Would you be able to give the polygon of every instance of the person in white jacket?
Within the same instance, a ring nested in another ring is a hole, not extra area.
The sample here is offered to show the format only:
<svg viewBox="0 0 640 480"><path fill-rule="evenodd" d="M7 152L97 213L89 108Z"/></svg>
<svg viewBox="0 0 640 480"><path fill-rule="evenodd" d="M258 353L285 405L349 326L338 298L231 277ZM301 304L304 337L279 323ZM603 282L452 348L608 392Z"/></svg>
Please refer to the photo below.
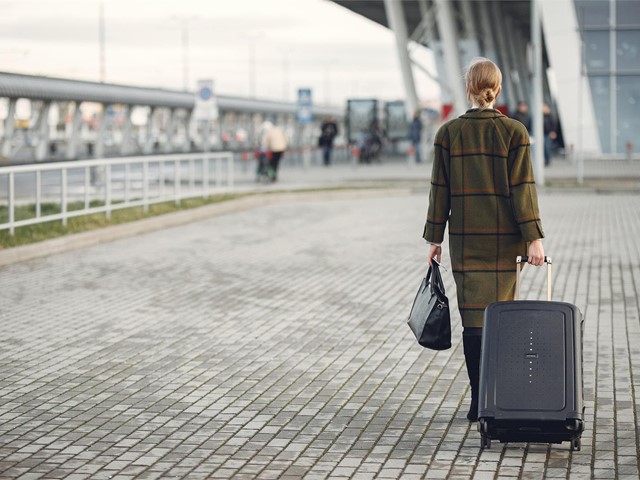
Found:
<svg viewBox="0 0 640 480"><path fill-rule="evenodd" d="M277 181L277 175L279 163L287 147L287 141L284 132L280 127L274 126L272 122L267 121L262 124L262 138L261 147L263 152L270 152L269 174L273 182Z"/></svg>

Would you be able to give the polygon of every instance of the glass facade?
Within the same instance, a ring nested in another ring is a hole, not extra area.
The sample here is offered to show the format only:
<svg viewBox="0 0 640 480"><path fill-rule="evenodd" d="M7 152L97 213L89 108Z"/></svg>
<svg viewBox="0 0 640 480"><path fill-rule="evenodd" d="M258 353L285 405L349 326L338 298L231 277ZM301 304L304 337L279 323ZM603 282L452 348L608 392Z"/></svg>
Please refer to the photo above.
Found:
<svg viewBox="0 0 640 480"><path fill-rule="evenodd" d="M640 30L633 31L624 30L626 31L617 31L616 36L616 66L618 71L622 71L631 70L636 72L640 70ZM640 9L640 2L638 6Z"/></svg>
<svg viewBox="0 0 640 480"><path fill-rule="evenodd" d="M617 115L618 118L616 136L617 152L625 152L627 148L627 144L631 144L634 150L638 151L640 140L639 132L640 126L638 119L638 111L640 107L640 76L624 75L626 76L618 76L616 81Z"/></svg>
<svg viewBox="0 0 640 480"><path fill-rule="evenodd" d="M610 80L609 76L599 76L589 75L589 81L594 108L596 121L600 135L602 151L609 153L611 152L611 135L609 113L610 115Z"/></svg>
<svg viewBox="0 0 640 480"><path fill-rule="evenodd" d="M576 12L584 43L584 63L588 77L603 153L608 154L624 154L627 150L628 144L632 144L635 151L640 150L640 117L638 113L640 106L640 0L575 0Z"/></svg>

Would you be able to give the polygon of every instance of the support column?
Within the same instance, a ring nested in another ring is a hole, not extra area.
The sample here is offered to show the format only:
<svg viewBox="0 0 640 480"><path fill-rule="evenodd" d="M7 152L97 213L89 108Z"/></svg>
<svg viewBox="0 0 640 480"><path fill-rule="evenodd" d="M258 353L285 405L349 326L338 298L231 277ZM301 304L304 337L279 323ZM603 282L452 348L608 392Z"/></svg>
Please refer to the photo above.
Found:
<svg viewBox="0 0 640 480"><path fill-rule="evenodd" d="M77 155L77 150L79 142L80 136L80 131L82 123L82 114L79 102L75 102L74 111L71 127L70 137L68 141L67 149L66 154L66 159L71 160L76 159Z"/></svg>
<svg viewBox="0 0 640 480"><path fill-rule="evenodd" d="M543 121L543 86L542 40L538 0L531 0L531 43L533 52L532 79L532 103L531 107L532 125L532 136L535 142L532 149L533 157L533 166L536 183L539 185L544 185L544 144Z"/></svg>
<svg viewBox="0 0 640 480"><path fill-rule="evenodd" d="M108 105L102 103L102 110L99 115L98 120L99 121L98 128L96 135L95 145L94 152L94 158L104 158L105 154L104 135L106 131L106 126L107 121L106 112Z"/></svg>
<svg viewBox="0 0 640 480"><path fill-rule="evenodd" d="M41 161L45 159L49 152L49 115L52 103L51 101L47 101L42 104L39 114L37 125L38 137L38 141L35 153L35 157L37 161Z"/></svg>
<svg viewBox="0 0 640 480"><path fill-rule="evenodd" d="M168 112L166 127L166 141L162 148L164 153L171 153L173 149L173 140L175 133L175 120L176 110L172 107Z"/></svg>
<svg viewBox="0 0 640 480"><path fill-rule="evenodd" d="M182 146L182 151L186 153L191 150L191 146L192 136L191 137L192 129L192 125L193 109L189 109L191 110L186 110L184 122L185 122L184 129L185 127L185 135L184 140Z"/></svg>
<svg viewBox="0 0 640 480"><path fill-rule="evenodd" d="M120 146L120 151L121 155L125 156L131 154L131 145L133 134L132 136L133 131L131 118L134 105L127 105L127 110L125 122L122 126L122 142Z"/></svg>
<svg viewBox="0 0 640 480"><path fill-rule="evenodd" d="M459 40L461 56L461 64L466 65L474 58L481 56L481 52L480 41L476 24L476 19L473 14L470 0L462 0L459 2L460 8L460 13L463 19L464 33Z"/></svg>
<svg viewBox="0 0 640 480"><path fill-rule="evenodd" d="M412 116L418 107L418 102L413 75L411 68L411 63L407 49L408 43L408 37L406 24L402 2L391 0L384 0L385 9L389 25L394 33L398 55L405 91L406 99L406 111L408 116Z"/></svg>
<svg viewBox="0 0 640 480"><path fill-rule="evenodd" d="M480 24L481 24L483 44L484 48L482 49L483 55L496 63L500 63L497 54L497 50L492 27L489 17L488 6L484 3L476 6L475 9L479 17Z"/></svg>
<svg viewBox="0 0 640 480"><path fill-rule="evenodd" d="M2 145L2 149L0 154L5 157L10 157L11 155L13 137L15 129L15 115L17 99L11 98L9 101L7 116L5 122L4 135Z"/></svg>
<svg viewBox="0 0 640 480"><path fill-rule="evenodd" d="M524 91L522 83L522 78L520 74L520 70L518 68L519 61L518 60L519 56L516 50L517 40L519 33L514 27L512 21L507 21L505 24L509 41L506 42L507 46L507 52L509 59L509 70L507 73L511 79L516 79L511 82L514 89L514 95L516 98L516 102L510 107L517 108L517 101L524 99Z"/></svg>
<svg viewBox="0 0 640 480"><path fill-rule="evenodd" d="M153 144L154 146L154 139L153 135L154 125L154 118L156 110L156 107L149 107L149 110L147 116L145 136L144 144L142 149L144 154L150 154L154 153Z"/></svg>
<svg viewBox="0 0 640 480"><path fill-rule="evenodd" d="M528 44L527 42L530 36L521 34L516 37L516 48L519 53L517 57L518 62L517 66L519 73L523 91L523 96L521 99L530 104L528 95L531 90L531 80L529 74L529 68L527 60L528 54Z"/></svg>
<svg viewBox="0 0 640 480"><path fill-rule="evenodd" d="M454 104L454 115L458 115L467 110L466 89L462 74L462 69L457 42L457 33L451 10L451 5L449 0L434 0L437 6L436 17L441 38L448 80Z"/></svg>
<svg viewBox="0 0 640 480"><path fill-rule="evenodd" d="M500 58L499 67L503 73L503 95L506 100L507 105L511 107L517 105L517 100L515 97L515 88L510 76L511 66L509 58L507 41L502 26L505 21L501 8L496 1L490 2L491 12L491 17L493 18L495 27L492 31L494 31L497 48L497 52Z"/></svg>

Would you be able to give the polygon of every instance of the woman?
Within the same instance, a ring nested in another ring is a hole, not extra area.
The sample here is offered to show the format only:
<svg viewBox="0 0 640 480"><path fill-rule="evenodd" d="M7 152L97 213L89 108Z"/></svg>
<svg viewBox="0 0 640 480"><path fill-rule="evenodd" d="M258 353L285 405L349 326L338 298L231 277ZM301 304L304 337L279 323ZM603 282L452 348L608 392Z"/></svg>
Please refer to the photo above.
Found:
<svg viewBox="0 0 640 480"><path fill-rule="evenodd" d="M497 66L488 59L478 58L470 64L465 75L467 98L472 108L460 117L446 123L438 130L434 143L434 157L428 213L423 237L430 243L428 261L430 266L433 258L440 262L446 223L449 223L449 247L453 273L457 289L458 304L462 319L464 352L471 389L471 407L466 417L471 421L477 421L480 350L484 308L491 302L513 300L515 287L515 256L527 254L531 265L540 266L544 262L544 251L541 240L544 236L538 209L537 195L530 158L530 144L527 130L523 124L505 116L493 108L501 89L502 75Z"/></svg>
<svg viewBox="0 0 640 480"><path fill-rule="evenodd" d="M284 132L280 127L274 126L272 122L267 121L262 124L262 129L263 133L261 145L262 152L266 153L270 152L270 159L268 173L273 183L277 181L278 170L280 161L287 147L287 141Z"/></svg>

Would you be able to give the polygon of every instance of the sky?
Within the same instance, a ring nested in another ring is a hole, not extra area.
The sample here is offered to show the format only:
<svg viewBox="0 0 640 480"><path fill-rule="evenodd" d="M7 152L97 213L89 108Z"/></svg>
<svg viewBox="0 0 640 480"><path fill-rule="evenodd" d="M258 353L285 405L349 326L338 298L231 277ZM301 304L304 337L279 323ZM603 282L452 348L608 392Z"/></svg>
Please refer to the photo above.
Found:
<svg viewBox="0 0 640 480"><path fill-rule="evenodd" d="M183 26L188 28L188 90L194 90L198 79L214 79L217 94L250 96L254 78L254 97L294 101L297 88L312 87L314 103L343 106L347 98L403 99L404 94L393 34L388 30L331 2L321 0L0 0L0 71L43 75L100 81L100 52L99 31L100 3L104 9L106 82L175 89L184 89ZM434 83L418 69L413 69L420 101L436 99L439 92ZM419 47L414 55L425 66L433 68L432 57L426 49Z"/></svg>

